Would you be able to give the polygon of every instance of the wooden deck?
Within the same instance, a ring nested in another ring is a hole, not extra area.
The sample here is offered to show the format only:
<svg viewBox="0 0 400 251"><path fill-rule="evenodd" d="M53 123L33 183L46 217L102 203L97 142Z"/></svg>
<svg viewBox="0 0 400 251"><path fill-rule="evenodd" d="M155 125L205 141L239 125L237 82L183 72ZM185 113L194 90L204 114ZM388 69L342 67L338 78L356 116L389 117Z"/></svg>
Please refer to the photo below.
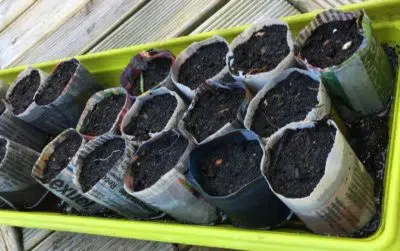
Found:
<svg viewBox="0 0 400 251"><path fill-rule="evenodd" d="M77 55L133 45L185 35L251 23L262 17L270 17L275 18L325 7L329 7L351 2L358 2L362 0L316 0L312 1L302 0L171 0L167 1L157 0L71 0L65 1L43 0L0 0L0 69L16 66L70 57ZM186 246L129 239L125 239L33 229L22 229L3 225L0 229L0 250L10 251L19 250L106 250L169 250L194 251L217 250L208 248Z"/></svg>

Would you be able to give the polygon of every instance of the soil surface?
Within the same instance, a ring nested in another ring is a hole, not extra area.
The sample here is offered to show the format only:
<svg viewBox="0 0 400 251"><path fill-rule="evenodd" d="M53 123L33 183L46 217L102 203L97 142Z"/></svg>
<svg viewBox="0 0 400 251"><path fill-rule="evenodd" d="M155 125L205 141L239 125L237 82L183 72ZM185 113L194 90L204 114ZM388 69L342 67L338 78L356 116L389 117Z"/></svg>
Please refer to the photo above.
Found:
<svg viewBox="0 0 400 251"><path fill-rule="evenodd" d="M28 107L33 101L34 94L35 94L40 84L40 76L38 71L33 70L29 75L21 79L15 86L10 95L8 99L10 103L13 108L13 113L17 115L25 111Z"/></svg>
<svg viewBox="0 0 400 251"><path fill-rule="evenodd" d="M55 148L53 153L50 156L45 168L43 180L44 183L47 183L57 176L68 164L72 158L76 153L81 145L83 140L78 133L72 131L69 133L67 138L59 145Z"/></svg>
<svg viewBox="0 0 400 251"><path fill-rule="evenodd" d="M86 117L83 123L84 127L81 129L81 133L92 136L98 136L109 132L112 127L116 121L119 114L125 103L126 99L126 94L120 94L118 95L113 95L105 98L95 105L90 113Z"/></svg>
<svg viewBox="0 0 400 251"><path fill-rule="evenodd" d="M183 84L194 90L195 89L205 82L205 80L209 79L213 77L217 74L225 67L226 63L226 55L228 52L228 48L226 44L222 42L216 42L202 47L194 54L183 63L180 68L179 73L178 79L179 83Z"/></svg>
<svg viewBox="0 0 400 251"><path fill-rule="evenodd" d="M175 167L188 145L188 140L183 136L170 131L162 137L152 144L149 145L138 153L139 159L132 164L134 180L134 191L140 191L150 187L156 183L162 176Z"/></svg>
<svg viewBox="0 0 400 251"><path fill-rule="evenodd" d="M69 82L69 81L74 74L78 66L76 62L72 61L68 61L60 64L55 70L48 78L46 82L47 82L47 86L46 86L41 94L36 96L36 100L35 100L38 105L45 105L49 104L55 100L62 92Z"/></svg>
<svg viewBox="0 0 400 251"><path fill-rule="evenodd" d="M271 26L265 26L250 37L248 41L236 47L234 51L233 50L234 61L231 67L234 73L238 74L239 71L243 71L243 74L255 74L272 70L289 54L290 50L287 43L287 27L283 25L273 25Z"/></svg>
<svg viewBox="0 0 400 251"><path fill-rule="evenodd" d="M227 196L237 191L252 181L260 177L261 175L260 166L263 152L258 141L247 141L239 143L234 142L221 146L204 158L199 165L201 172L202 187L210 196Z"/></svg>
<svg viewBox="0 0 400 251"><path fill-rule="evenodd" d="M183 118L185 122L185 128L200 142L217 131L227 123L232 122L236 119L238 109L245 99L245 90L237 88L231 90L223 88L211 88L209 89L203 89L204 91L196 93L196 96L199 96L198 100L195 100L194 108Z"/></svg>
<svg viewBox="0 0 400 251"><path fill-rule="evenodd" d="M7 148L6 150L7 140L3 139L0 139L0 160L1 162L4 158L6 153Z"/></svg>
<svg viewBox="0 0 400 251"><path fill-rule="evenodd" d="M115 138L107 141L101 146L98 147L93 151L84 159L81 172L79 179L83 191L86 192L88 191L113 168L119 164L120 160L124 153L125 149L125 141L120 138Z"/></svg>
<svg viewBox="0 0 400 251"><path fill-rule="evenodd" d="M166 126L169 120L173 114L177 106L177 102L176 98L172 95L168 94L162 94L164 95L159 95L145 102L140 109L139 114L134 118L126 125L124 129L126 134L134 136L136 140L142 141L150 139L150 133L154 133L159 132Z"/></svg>
<svg viewBox="0 0 400 251"><path fill-rule="evenodd" d="M170 71L171 63L171 59L169 58L156 58L147 63L147 69L143 71L142 72L144 83L143 81L144 86L143 87L144 91L150 90L164 80L168 75ZM134 86L130 94L131 95L135 96L139 96L142 92L140 86L140 78L139 78L135 80Z"/></svg>
<svg viewBox="0 0 400 251"><path fill-rule="evenodd" d="M333 127L330 127L325 124L320 124L315 127L295 130L287 130L279 140L271 151L271 166L267 171L266 176L275 192L289 198L303 198L309 196L321 179L324 173L325 165L327 157L333 145L336 131Z"/></svg>
<svg viewBox="0 0 400 251"><path fill-rule="evenodd" d="M364 166L375 182L375 200L377 211L373 218L359 231L352 236L356 237L365 237L370 236L376 232L380 224L381 218L381 208L383 192L383 184L386 165L386 157L388 149L388 141L389 137L388 132L388 124L389 118L387 114L383 114L382 116L371 116L352 124L346 124L348 130L349 136L348 140L354 151Z"/></svg>
<svg viewBox="0 0 400 251"><path fill-rule="evenodd" d="M312 65L320 68L324 68L335 65L339 65L353 55L357 51L363 40L363 34L358 27L356 19L343 21L334 21L322 25L317 28L307 40L300 53L302 58L307 60Z"/></svg>
<svg viewBox="0 0 400 251"><path fill-rule="evenodd" d="M262 98L256 111L252 122L251 129L259 135L263 137L268 137L277 130L290 122L301 121L305 119L307 115L318 103L317 96L319 87L319 83L308 76L297 72L293 72L284 80L280 82L273 88Z"/></svg>

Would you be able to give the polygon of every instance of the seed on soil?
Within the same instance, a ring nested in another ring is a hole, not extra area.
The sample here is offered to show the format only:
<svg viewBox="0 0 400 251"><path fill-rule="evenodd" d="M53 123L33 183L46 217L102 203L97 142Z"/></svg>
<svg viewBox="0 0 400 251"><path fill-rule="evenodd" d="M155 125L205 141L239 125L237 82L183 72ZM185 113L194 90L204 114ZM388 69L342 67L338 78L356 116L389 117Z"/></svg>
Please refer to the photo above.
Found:
<svg viewBox="0 0 400 251"><path fill-rule="evenodd" d="M33 101L34 94L35 94L40 84L40 76L38 70L32 70L29 75L21 79L15 86L9 96L8 100L13 108L13 113L18 115L24 112Z"/></svg>
<svg viewBox="0 0 400 251"><path fill-rule="evenodd" d="M276 86L267 92L265 96L261 100L255 112L251 126L251 129L256 132L259 136L268 137L280 128L291 122L301 121L305 119L307 115L318 103L317 95L319 90L319 82L304 74L294 71L287 78L276 84Z"/></svg>
<svg viewBox="0 0 400 251"><path fill-rule="evenodd" d="M188 145L188 140L183 136L172 131L168 131L155 141L150 144L142 145L145 149L138 151L138 157L132 166L134 181L134 191L140 191L150 187L156 183L162 176L175 167L185 151Z"/></svg>
<svg viewBox="0 0 400 251"><path fill-rule="evenodd" d="M79 177L79 182L81 185L83 192L87 192L112 169L120 164L121 160L125 150L125 140L121 138L114 138L107 141L102 145L93 150L83 161L81 173Z"/></svg>
<svg viewBox="0 0 400 251"><path fill-rule="evenodd" d="M230 69L236 74L240 71L244 74L254 74L271 71L289 54L290 50L287 41L287 27L283 25L273 25L269 26L265 26L260 30L252 35L250 39L236 47L233 52L234 61Z"/></svg>
<svg viewBox="0 0 400 251"><path fill-rule="evenodd" d="M228 51L228 47L225 43L221 42L218 42L203 46L195 53L186 60L182 65L179 70L178 82L185 85L194 90L195 89L205 82L205 80L209 79L213 77L219 73L226 65L225 61L226 55Z"/></svg>
<svg viewBox="0 0 400 251"><path fill-rule="evenodd" d="M67 61L58 65L54 72L50 75L46 81L47 85L41 94L37 95L35 100L38 105L46 105L51 103L57 99L61 94L67 85L77 69L78 65L75 61Z"/></svg>
<svg viewBox="0 0 400 251"><path fill-rule="evenodd" d="M309 196L320 181L325 171L325 166L328 155L332 148L336 131L335 129L324 124L318 124L317 127L292 130L286 130L270 152L271 163L267 170L266 176L270 184L274 191L288 198L303 198Z"/></svg>
<svg viewBox="0 0 400 251"><path fill-rule="evenodd" d="M227 196L237 191L249 183L258 178L261 177L260 166L263 153L262 149L258 141L247 141L243 142L234 142L220 146L204 158L199 164L203 190L212 196Z"/></svg>

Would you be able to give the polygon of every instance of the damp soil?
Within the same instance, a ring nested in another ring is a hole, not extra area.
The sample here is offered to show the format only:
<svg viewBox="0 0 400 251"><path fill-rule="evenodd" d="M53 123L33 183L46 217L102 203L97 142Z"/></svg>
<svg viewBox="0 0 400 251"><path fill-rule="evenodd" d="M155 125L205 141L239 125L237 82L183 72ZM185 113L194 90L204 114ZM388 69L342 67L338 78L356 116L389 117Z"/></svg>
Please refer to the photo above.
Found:
<svg viewBox="0 0 400 251"><path fill-rule="evenodd" d="M71 160L78 150L82 143L82 137L77 133L71 130L68 134L65 140L55 148L53 153L50 155L46 165L43 178L43 183L47 183L57 176L63 169L67 167L68 164Z"/></svg>
<svg viewBox="0 0 400 251"><path fill-rule="evenodd" d="M388 131L388 125L389 119L388 112L387 112L378 116L371 116L363 119L355 123L349 124L346 125L349 135L348 140L354 151L368 172L374 180L375 184L374 194L377 211L371 220L359 231L353 234L354 237L367 237L373 235L377 230L381 221L381 211L384 179L386 164L386 157L388 149L388 142L389 138Z"/></svg>
<svg viewBox="0 0 400 251"><path fill-rule="evenodd" d="M150 133L154 133L159 132L166 126L169 120L173 114L177 106L177 99L172 95L166 94L155 96L155 97L146 101L142 106L137 116L130 121L124 128L125 133L129 135L134 136L135 140L144 141L150 138Z"/></svg>
<svg viewBox="0 0 400 251"><path fill-rule="evenodd" d="M319 26L306 41L300 52L302 58L307 60L312 65L320 68L324 68L335 65L339 65L353 55L358 49L362 42L363 38L362 32L358 26L356 18L351 20L343 21L333 21Z"/></svg>
<svg viewBox="0 0 400 251"><path fill-rule="evenodd" d="M260 165L263 153L262 149L258 141L246 141L244 142L232 142L225 145L222 145L213 151L203 159L199 163L202 186L205 192L212 196L227 196L237 191L249 183L258 178L261 177Z"/></svg>
<svg viewBox="0 0 400 251"><path fill-rule="evenodd" d="M121 138L114 138L107 141L93 151L84 159L80 176L79 181L82 187L83 192L87 192L101 179L106 175L108 171L109 171L120 163L120 158L122 157L125 150L125 141Z"/></svg>
<svg viewBox="0 0 400 251"><path fill-rule="evenodd" d="M126 101L126 94L119 94L117 95L112 95L105 98L96 104L93 108L88 114L85 118L81 132L86 135L94 136L98 136L109 132L112 127L116 121Z"/></svg>
<svg viewBox="0 0 400 251"><path fill-rule="evenodd" d="M287 43L287 27L283 25L273 25L269 26L265 26L256 32L245 42L235 48L233 52L234 61L230 69L237 75L240 70L245 74L255 74L272 70L289 54L290 50Z"/></svg>
<svg viewBox="0 0 400 251"><path fill-rule="evenodd" d="M185 85L194 90L195 89L205 82L205 80L209 79L213 77L219 73L225 67L226 63L225 57L228 52L228 47L225 43L221 42L217 42L202 47L195 53L185 61L182 65L179 70L178 82Z"/></svg>
<svg viewBox="0 0 400 251"><path fill-rule="evenodd" d="M185 151L188 145L188 140L183 136L173 131L169 131L152 143L143 146L141 150L137 153L139 158L134 162L132 166L134 181L134 191L140 191L150 187L156 183L161 177L173 168L174 168Z"/></svg>
<svg viewBox="0 0 400 251"><path fill-rule="evenodd" d="M289 123L304 120L309 112L318 104L317 96L319 88L319 82L313 79L308 76L295 71L289 75L286 79L280 82L273 88L261 99L258 107L254 115L251 129L259 135L263 137L268 137L280 128Z"/></svg>
<svg viewBox="0 0 400 251"><path fill-rule="evenodd" d="M217 131L227 123L235 121L239 109L245 98L245 90L237 88L232 88L231 90L224 88L217 88L212 87L208 88L205 88L198 92L197 92L193 102L195 102L193 109L184 117L185 126L186 130L194 136L199 143Z"/></svg>
<svg viewBox="0 0 400 251"><path fill-rule="evenodd" d="M74 74L76 70L78 65L75 61L68 61L60 64L48 78L46 81L47 85L43 90L42 94L37 95L35 100L38 105L45 105L49 104L55 100L62 92L69 82L69 81Z"/></svg>
<svg viewBox="0 0 400 251"><path fill-rule="evenodd" d="M7 140L3 139L0 139L0 160L1 162L4 158L6 154L6 150Z"/></svg>
<svg viewBox="0 0 400 251"><path fill-rule="evenodd" d="M333 145L336 130L332 127L322 123L313 128L308 128L293 130L287 130L271 150L271 163L270 167L267 171L266 175L274 191L288 198L301 198L309 196L316 186L324 174L324 170L327 157Z"/></svg>
<svg viewBox="0 0 400 251"><path fill-rule="evenodd" d="M152 89L160 83L168 76L172 62L170 58L155 58L147 63L147 68L142 71L143 83L143 90L146 91ZM134 96L138 96L143 93L141 90L140 81L141 83L140 77L134 80L133 87L129 94Z"/></svg>
<svg viewBox="0 0 400 251"><path fill-rule="evenodd" d="M40 84L40 76L38 70L32 70L30 74L21 79L15 86L12 91L8 99L13 109L14 114L18 115L24 112L33 101L34 94L35 94Z"/></svg>

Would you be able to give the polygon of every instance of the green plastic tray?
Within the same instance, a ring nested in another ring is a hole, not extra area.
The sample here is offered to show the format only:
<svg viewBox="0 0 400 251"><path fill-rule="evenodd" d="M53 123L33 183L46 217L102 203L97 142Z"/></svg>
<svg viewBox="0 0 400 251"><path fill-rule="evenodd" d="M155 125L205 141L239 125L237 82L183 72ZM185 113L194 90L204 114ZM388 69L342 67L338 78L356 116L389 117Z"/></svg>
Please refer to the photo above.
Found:
<svg viewBox="0 0 400 251"><path fill-rule="evenodd" d="M61 215L56 213L20 212L0 210L0 224L14 225L24 227L41 228L101 235L188 244L250 250L362 250L400 250L400 152L400 131L399 97L399 88L396 88L392 112L390 131L390 145L387 160L387 169L385 177L384 198L381 227L372 237L362 239L322 236L300 232L294 229L281 229L272 231L250 230L226 225L214 226L202 226L178 224L171 222L134 221L130 220ZM176 54L193 42L205 39L216 34L223 36L230 41L246 27L238 27L230 29L216 31L137 46L77 57L94 75L104 87L119 86L119 74L133 55L142 50L153 48L167 48ZM343 7L343 11L364 8L372 20L376 36L381 43L400 44L400 1L371 1ZM294 35L314 17L315 12L301 15L284 18L289 24ZM11 82L24 66L0 71L0 79ZM58 61L54 61L33 65L49 72Z"/></svg>

